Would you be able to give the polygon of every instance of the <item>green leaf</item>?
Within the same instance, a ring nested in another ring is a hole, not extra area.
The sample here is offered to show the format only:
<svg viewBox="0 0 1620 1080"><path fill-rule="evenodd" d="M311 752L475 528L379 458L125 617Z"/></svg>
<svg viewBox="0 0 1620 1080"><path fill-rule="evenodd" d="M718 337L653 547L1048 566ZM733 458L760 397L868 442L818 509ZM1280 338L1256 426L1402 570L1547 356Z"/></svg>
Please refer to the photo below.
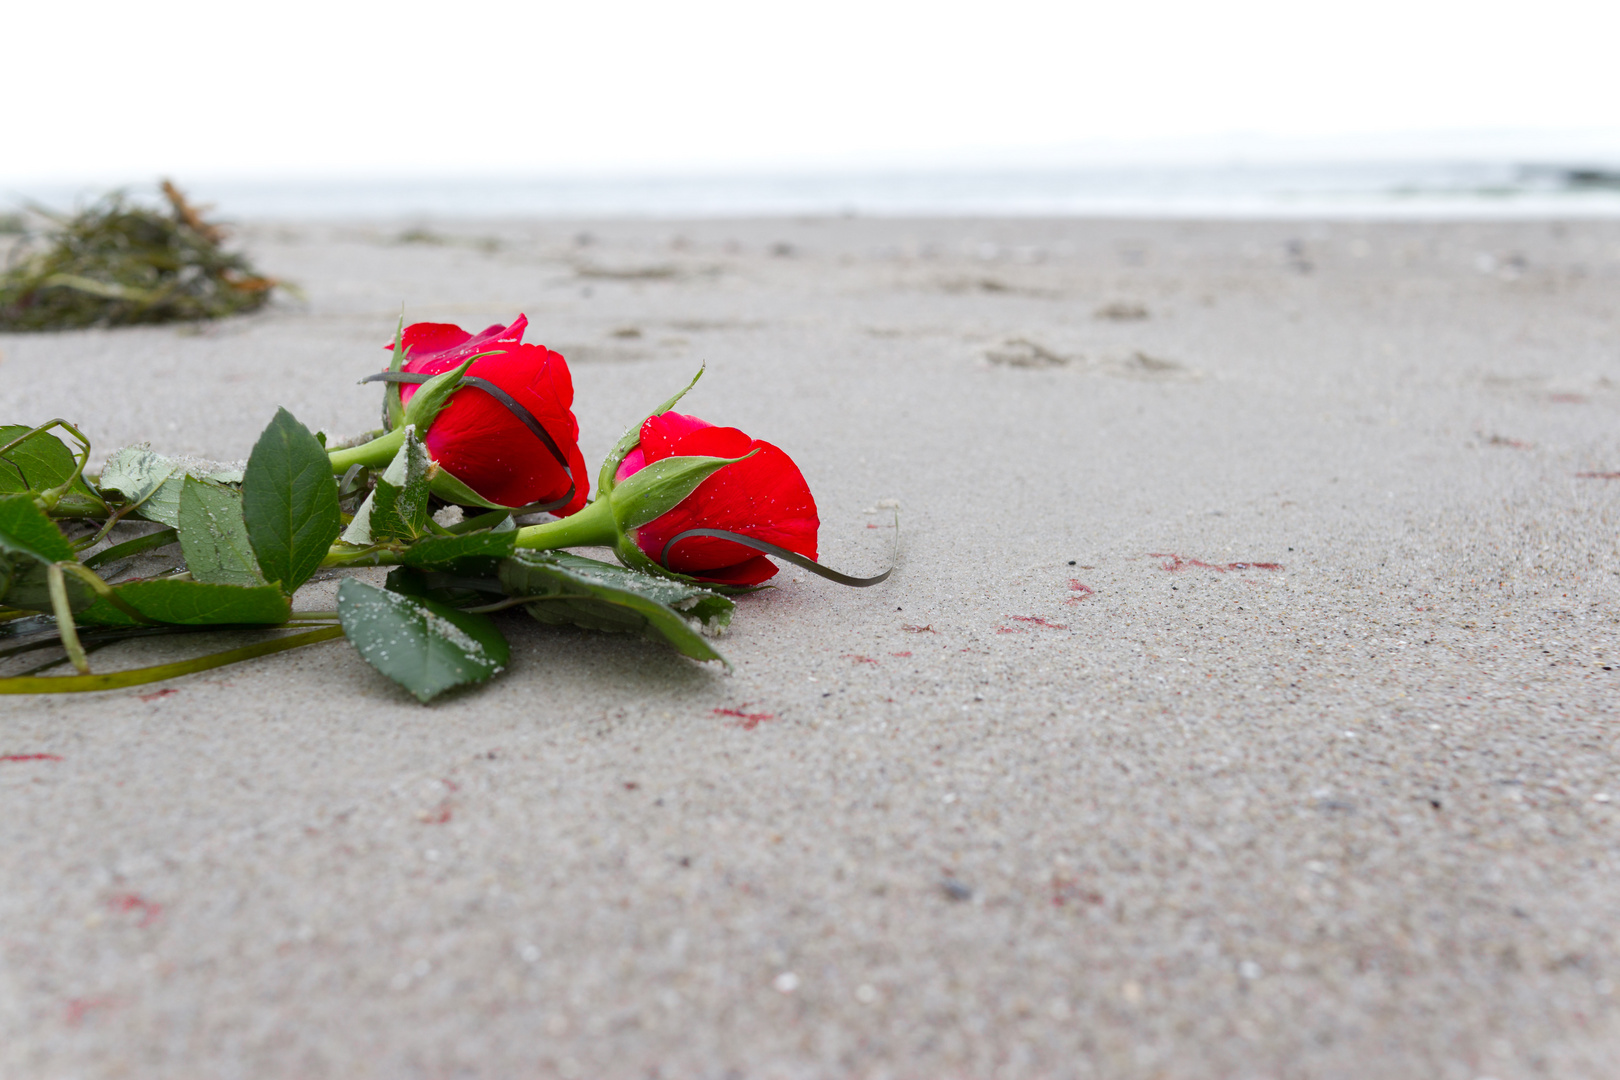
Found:
<svg viewBox="0 0 1620 1080"><path fill-rule="evenodd" d="M36 561L49 563L76 559L74 547L62 534L54 522L25 494L0 495L0 550L8 554L25 556Z"/></svg>
<svg viewBox="0 0 1620 1080"><path fill-rule="evenodd" d="M345 633L368 663L407 689L425 703L443 691L459 685L486 681L503 669L509 660L509 646L492 621L485 616L468 613L425 599L379 589L354 578L346 578L339 589L337 607Z"/></svg>
<svg viewBox="0 0 1620 1080"><path fill-rule="evenodd" d="M48 568L56 562L75 560L75 550L53 522L28 494L0 495L0 557L6 564L0 571L5 586L0 595L7 605L30 610L51 611ZM94 597L86 586L71 577L66 582L68 597L75 610L88 606Z"/></svg>
<svg viewBox="0 0 1620 1080"><path fill-rule="evenodd" d="M279 582L284 592L291 595L320 565L342 528L337 491L328 456L309 431L282 407L264 431L251 452L243 479L243 507L248 535L260 568L268 580Z"/></svg>
<svg viewBox="0 0 1620 1080"><path fill-rule="evenodd" d="M104 494L120 496L123 502L137 505L133 516L160 523L172 528L177 527L184 478L188 476L223 484L239 484L243 478L242 470L234 466L210 462L172 459L157 454L144 444L119 449L110 457L97 482Z"/></svg>
<svg viewBox="0 0 1620 1080"><path fill-rule="evenodd" d="M116 585L113 590L119 598L150 620L177 625L278 625L287 621L291 614L290 601L275 584L247 587L174 579L153 579ZM138 621L107 601L99 599L79 615L80 621L115 626L140 625Z"/></svg>
<svg viewBox="0 0 1620 1080"><path fill-rule="evenodd" d="M416 437L414 427L408 425L404 430L404 442L341 536L345 543L363 547L385 540L396 539L413 540L427 532L429 492L428 476L432 463L422 442Z"/></svg>
<svg viewBox="0 0 1620 1080"><path fill-rule="evenodd" d="M596 630L635 633L650 640L667 643L686 656L701 660L724 660L688 619L718 629L728 623L735 606L728 598L702 588L641 573L569 553L520 550L499 565L499 579L510 596L535 598L524 608L539 621L551 624L570 624Z"/></svg>
<svg viewBox="0 0 1620 1080"><path fill-rule="evenodd" d="M53 608L49 588L49 569L52 564L40 562L21 556L0 555L12 564L10 579L5 592L0 597L7 606L39 612L49 612ZM74 578L68 577L65 582L71 606L75 611L90 606L95 600L94 594Z"/></svg>
<svg viewBox="0 0 1620 1080"><path fill-rule="evenodd" d="M470 357L456 368L445 371L420 384L405 407L404 422L426 432L440 412L447 406L452 396L461 388L463 376L475 361L490 354L486 352Z"/></svg>
<svg viewBox="0 0 1620 1080"><path fill-rule="evenodd" d="M49 432L40 431L0 455L0 493L42 493L66 483L74 474L77 464L76 456L59 438ZM92 488L80 477L75 479L59 506L106 509ZM0 447L9 444L32 429L22 425L0 426Z"/></svg>
<svg viewBox="0 0 1620 1080"><path fill-rule="evenodd" d="M599 473L598 492L604 495L614 489L617 469L629 452L639 445L639 431L646 419L669 411L696 385L706 369L705 364L688 384L625 432L606 457Z"/></svg>
<svg viewBox="0 0 1620 1080"><path fill-rule="evenodd" d="M132 516L177 528L179 520L179 507L185 473L177 467L177 471L158 485L146 499L141 502Z"/></svg>
<svg viewBox="0 0 1620 1080"><path fill-rule="evenodd" d="M450 571L428 570L396 565L387 575L385 586L388 591L418 598L430 600L456 608L474 608L491 602L500 595L501 587L494 575L498 562L487 562L482 566L472 566L462 573L462 566Z"/></svg>
<svg viewBox="0 0 1620 1080"><path fill-rule="evenodd" d="M133 503L139 507L138 516L174 527L178 516L179 485L175 488L172 512L159 517L150 517L149 505L157 492L178 470L177 464L142 445L120 448L110 456L98 479L98 485L104 493L120 497L126 504Z"/></svg>
<svg viewBox="0 0 1620 1080"><path fill-rule="evenodd" d="M180 544L191 576L198 582L254 587L266 584L254 556L243 516L241 494L234 489L185 476L178 511Z"/></svg>
<svg viewBox="0 0 1620 1080"><path fill-rule="evenodd" d="M517 531L509 527L503 530L488 531L454 536L425 538L412 545L401 554L401 562L406 566L436 569L457 568L471 559L490 560L510 557L514 553Z"/></svg>
<svg viewBox="0 0 1620 1080"><path fill-rule="evenodd" d="M0 455L0 493L41 492L65 482L74 470L75 460L71 450L50 432L38 432ZM0 425L0 446L7 445L32 429L25 425Z"/></svg>

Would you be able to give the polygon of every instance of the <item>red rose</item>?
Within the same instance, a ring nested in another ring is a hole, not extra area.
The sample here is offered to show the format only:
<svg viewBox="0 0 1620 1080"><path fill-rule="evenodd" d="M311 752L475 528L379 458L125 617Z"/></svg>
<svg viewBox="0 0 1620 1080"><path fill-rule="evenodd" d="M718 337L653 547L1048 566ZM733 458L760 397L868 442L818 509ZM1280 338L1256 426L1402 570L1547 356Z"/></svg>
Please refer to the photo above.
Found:
<svg viewBox="0 0 1620 1080"><path fill-rule="evenodd" d="M477 385L458 389L421 437L434 461L484 499L506 506L521 506L561 499L573 484L573 498L554 512L561 516L575 513L586 504L589 481L578 445L579 427L572 412L573 386L565 358L543 347L520 343L528 321L521 315L508 327L492 326L475 336L452 324L417 323L404 328L402 342L407 351L406 373L436 375L451 370L478 353L495 353L475 361L465 375L495 384L538 421L569 461L566 471L553 453L511 408ZM408 402L418 387L406 383L400 387L403 402Z"/></svg>
<svg viewBox="0 0 1620 1080"><path fill-rule="evenodd" d="M725 530L774 544L815 560L819 522L815 502L801 472L788 455L774 445L752 438L735 428L717 427L695 417L667 411L642 422L639 445L628 453L616 471L615 481L621 481L648 465L669 457L696 456L735 458L755 452L748 459L725 466L707 478L677 506L634 531L635 544L652 560L661 562L667 542L685 530L699 528ZM709 537L694 537L677 542L669 552L667 565L672 570L710 582L738 586L756 585L777 574L777 566L764 556L737 543Z"/></svg>

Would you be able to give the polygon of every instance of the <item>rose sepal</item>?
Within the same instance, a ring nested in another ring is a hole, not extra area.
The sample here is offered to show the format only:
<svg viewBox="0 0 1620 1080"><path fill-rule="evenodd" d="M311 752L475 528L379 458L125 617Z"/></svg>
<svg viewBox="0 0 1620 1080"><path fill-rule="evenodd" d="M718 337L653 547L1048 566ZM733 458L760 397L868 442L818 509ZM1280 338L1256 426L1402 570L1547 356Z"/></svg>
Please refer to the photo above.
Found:
<svg viewBox="0 0 1620 1080"><path fill-rule="evenodd" d="M403 394L403 383L386 383L385 388L384 426L388 430L396 430L404 426L405 408ZM408 349L403 345L404 317L402 313L398 322L392 350L389 372L395 374L401 372L406 361Z"/></svg>
<svg viewBox="0 0 1620 1080"><path fill-rule="evenodd" d="M691 584L718 591L725 591L723 587L701 582L697 578L671 570L659 564L646 555L637 545L633 535L620 534L614 548L615 555L623 565L630 569Z"/></svg>
<svg viewBox="0 0 1620 1080"><path fill-rule="evenodd" d="M527 512L526 508L508 506L485 499L439 464L435 462L429 473L429 489L443 501L462 506L472 506L515 513Z"/></svg>
<svg viewBox="0 0 1620 1080"><path fill-rule="evenodd" d="M463 377L475 361L488 354L480 354L468 359L457 367L434 376L420 384L405 407L403 421L406 426L414 426L420 431L426 432L437 417L449 403L451 396L461 388Z"/></svg>
<svg viewBox="0 0 1620 1080"><path fill-rule="evenodd" d="M425 433L461 385L463 377L472 364L484 354L479 354L453 369L434 376L421 384L404 409L403 423L382 435L362 445L328 452L334 474L341 475L355 464L374 469L384 468L393 462L405 442L405 431L410 428ZM475 501L472 505L486 505L497 509L496 504Z"/></svg>
<svg viewBox="0 0 1620 1080"><path fill-rule="evenodd" d="M630 533L675 508L716 471L751 457L751 453L738 457L684 456L667 458L646 466L613 487L605 496L613 509L613 515L622 533Z"/></svg>
<svg viewBox="0 0 1620 1080"><path fill-rule="evenodd" d="M688 384L628 429L607 455L599 472L598 490L601 495L611 493L617 483L616 472L626 456L639 445L641 427L649 417L669 412L696 384L707 369L704 363Z"/></svg>

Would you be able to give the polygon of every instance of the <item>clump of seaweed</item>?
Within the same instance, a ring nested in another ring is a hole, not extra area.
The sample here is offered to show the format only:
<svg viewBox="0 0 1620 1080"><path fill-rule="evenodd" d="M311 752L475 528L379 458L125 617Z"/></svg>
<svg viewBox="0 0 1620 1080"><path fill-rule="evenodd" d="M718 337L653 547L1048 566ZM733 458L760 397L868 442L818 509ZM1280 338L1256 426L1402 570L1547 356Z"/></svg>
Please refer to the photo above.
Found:
<svg viewBox="0 0 1620 1080"><path fill-rule="evenodd" d="M161 187L168 204L168 212L135 204L121 191L109 194L71 218L34 207L33 211L54 224L41 236L28 238L14 247L9 265L0 277L0 331L42 331L217 319L259 309L281 283L257 272L243 255L223 249L226 231L210 221L167 179Z"/></svg>

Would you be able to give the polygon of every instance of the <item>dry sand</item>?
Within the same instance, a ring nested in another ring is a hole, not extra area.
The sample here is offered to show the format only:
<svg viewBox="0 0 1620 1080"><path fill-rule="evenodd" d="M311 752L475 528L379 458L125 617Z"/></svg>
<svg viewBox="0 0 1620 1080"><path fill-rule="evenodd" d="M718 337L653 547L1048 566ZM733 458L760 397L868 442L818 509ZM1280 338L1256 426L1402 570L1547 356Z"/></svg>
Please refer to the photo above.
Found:
<svg viewBox="0 0 1620 1080"><path fill-rule="evenodd" d="M1620 1071L1620 718L1619 483L1579 475L1620 470L1620 225L805 221L487 224L400 243L402 227L254 227L246 236L261 266L299 282L308 301L215 327L0 337L0 416L11 422L69 416L108 449L144 437L165 451L238 458L279 404L335 433L371 425L379 392L354 381L379 366L397 313L477 327L521 313L573 362L587 459L707 361L689 410L778 442L800 462L822 507L824 559L857 573L886 561L892 499L902 519L901 567L887 585L856 592L787 572L779 589L744 601L724 644L734 675L644 643L506 620L515 663L496 684L421 708L340 642L154 687L96 696L0 699L0 754L60 757L0 764L0 1074L7 1077L1420 1078L1612 1077Z"/></svg>

